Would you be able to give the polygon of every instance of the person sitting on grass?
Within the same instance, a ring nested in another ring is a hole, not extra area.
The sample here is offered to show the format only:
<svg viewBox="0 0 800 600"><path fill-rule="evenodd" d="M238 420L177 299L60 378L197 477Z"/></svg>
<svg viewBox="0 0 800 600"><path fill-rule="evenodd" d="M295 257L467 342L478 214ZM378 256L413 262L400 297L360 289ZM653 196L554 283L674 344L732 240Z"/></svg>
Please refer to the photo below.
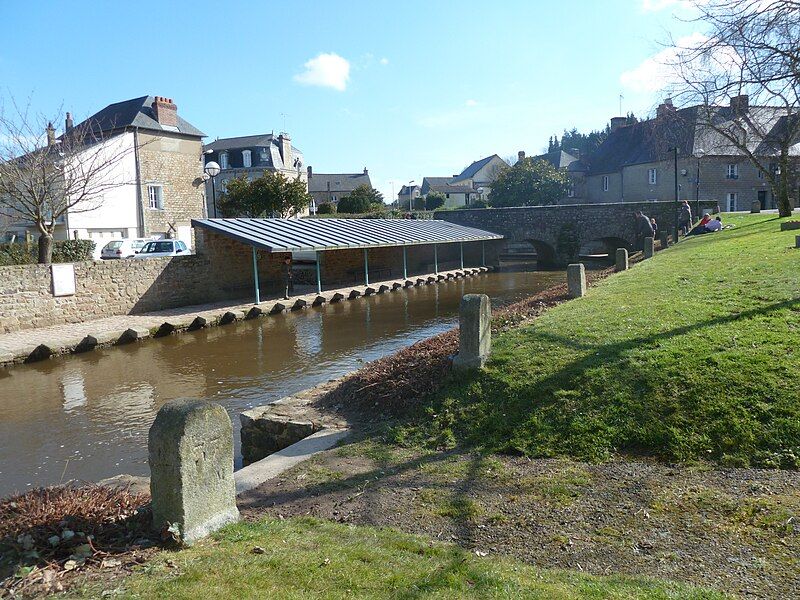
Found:
<svg viewBox="0 0 800 600"><path fill-rule="evenodd" d="M719 231L723 228L720 217L716 217L713 221L708 215L693 229L689 233L688 235L697 235Z"/></svg>

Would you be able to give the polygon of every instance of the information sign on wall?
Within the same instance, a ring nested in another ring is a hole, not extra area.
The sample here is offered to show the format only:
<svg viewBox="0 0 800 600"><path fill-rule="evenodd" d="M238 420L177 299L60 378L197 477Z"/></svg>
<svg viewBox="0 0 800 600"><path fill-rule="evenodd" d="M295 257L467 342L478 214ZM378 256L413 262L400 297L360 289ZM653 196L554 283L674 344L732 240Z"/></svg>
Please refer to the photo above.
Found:
<svg viewBox="0 0 800 600"><path fill-rule="evenodd" d="M53 287L53 296L65 296L74 295L76 290L75 277L73 264L52 264L51 268Z"/></svg>

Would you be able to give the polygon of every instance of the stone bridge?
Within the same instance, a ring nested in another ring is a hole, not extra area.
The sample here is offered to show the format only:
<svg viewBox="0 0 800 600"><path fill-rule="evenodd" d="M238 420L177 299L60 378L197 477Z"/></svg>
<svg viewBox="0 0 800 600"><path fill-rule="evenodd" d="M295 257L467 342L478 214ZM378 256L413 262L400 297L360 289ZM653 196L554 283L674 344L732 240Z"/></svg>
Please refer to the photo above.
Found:
<svg viewBox="0 0 800 600"><path fill-rule="evenodd" d="M632 248L635 242L634 211L641 210L648 216L656 218L660 233L667 232L672 234L675 226L676 204L672 201L593 204L557 205L550 206L438 211L435 218L504 235L507 242L528 242L534 247L540 262L555 266L561 266L577 261L579 254L604 249L612 255L618 247Z"/></svg>

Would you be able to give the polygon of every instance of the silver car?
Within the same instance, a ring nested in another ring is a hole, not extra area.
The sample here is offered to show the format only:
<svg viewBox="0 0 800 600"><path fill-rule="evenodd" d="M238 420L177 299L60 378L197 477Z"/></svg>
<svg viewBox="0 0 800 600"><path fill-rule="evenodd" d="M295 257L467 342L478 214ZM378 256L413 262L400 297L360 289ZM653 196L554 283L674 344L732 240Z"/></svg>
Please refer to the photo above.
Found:
<svg viewBox="0 0 800 600"><path fill-rule="evenodd" d="M109 241L102 249L99 257L104 260L130 258L134 256L151 240L144 238L127 238Z"/></svg>
<svg viewBox="0 0 800 600"><path fill-rule="evenodd" d="M175 256L191 254L184 241L178 240L154 240L146 243L142 248L134 257L138 259Z"/></svg>

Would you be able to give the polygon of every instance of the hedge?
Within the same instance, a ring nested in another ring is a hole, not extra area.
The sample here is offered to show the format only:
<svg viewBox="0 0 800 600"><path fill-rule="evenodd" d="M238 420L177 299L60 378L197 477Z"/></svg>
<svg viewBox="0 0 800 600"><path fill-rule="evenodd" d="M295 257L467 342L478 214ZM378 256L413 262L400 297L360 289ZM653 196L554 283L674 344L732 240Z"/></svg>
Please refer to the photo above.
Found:
<svg viewBox="0 0 800 600"><path fill-rule="evenodd" d="M52 263L78 262L92 260L95 242L90 240L62 240L53 242ZM5 243L0 245L0 266L34 264L38 262L38 248L36 244L27 245L23 243Z"/></svg>

